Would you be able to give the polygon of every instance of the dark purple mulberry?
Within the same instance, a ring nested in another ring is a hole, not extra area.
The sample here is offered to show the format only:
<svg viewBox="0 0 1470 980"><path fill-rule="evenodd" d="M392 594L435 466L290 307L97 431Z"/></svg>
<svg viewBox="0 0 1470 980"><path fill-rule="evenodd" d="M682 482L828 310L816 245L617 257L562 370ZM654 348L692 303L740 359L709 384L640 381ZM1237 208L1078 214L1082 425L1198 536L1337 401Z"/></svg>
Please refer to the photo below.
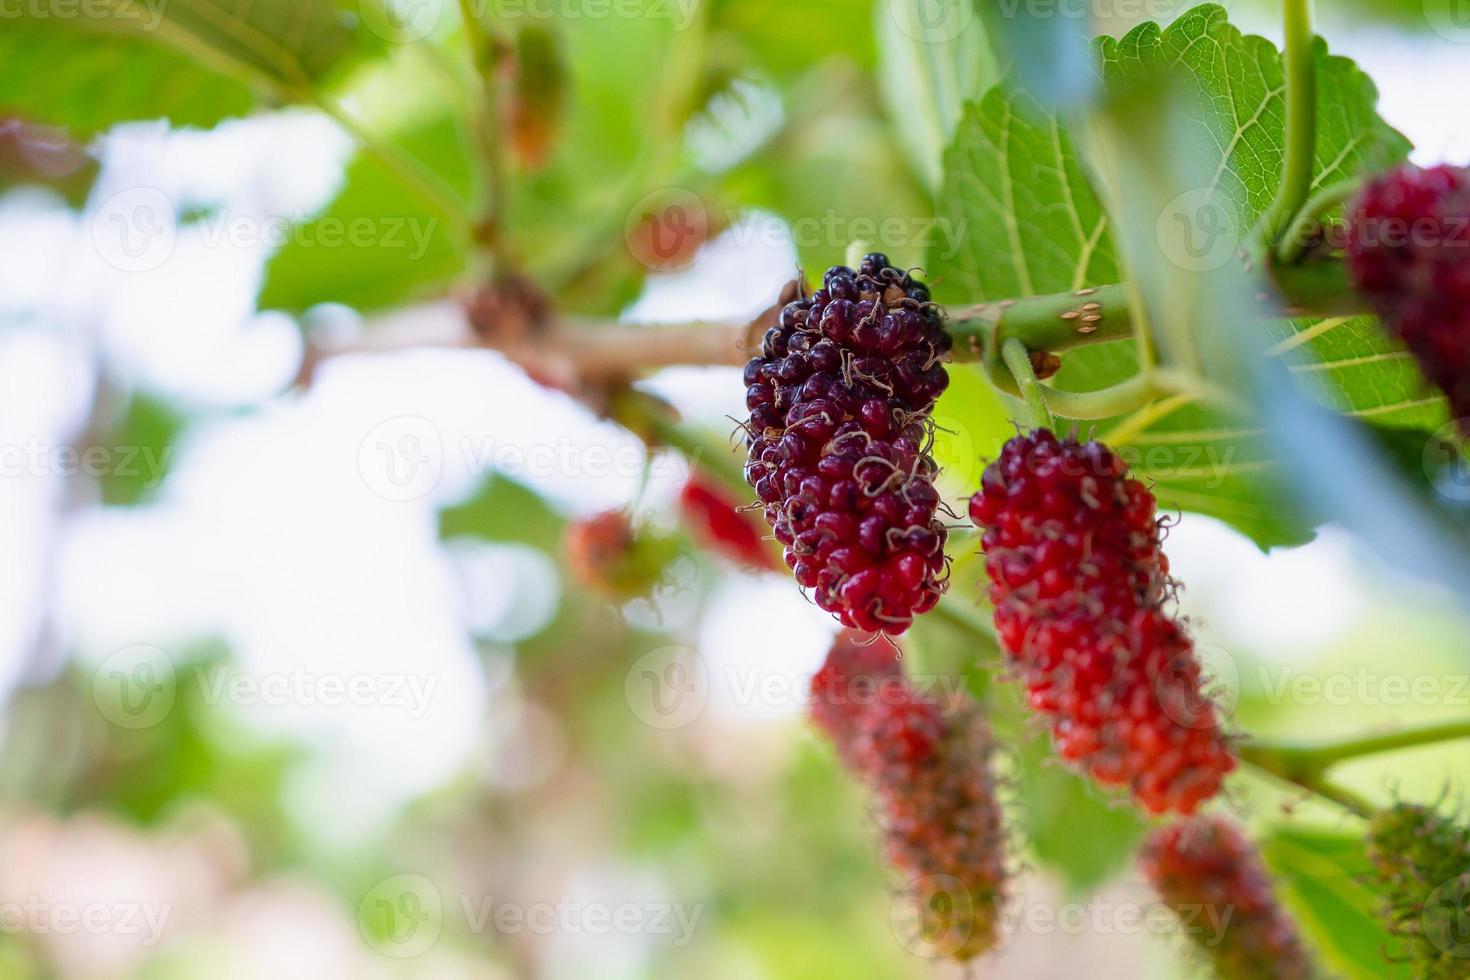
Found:
<svg viewBox="0 0 1470 980"><path fill-rule="evenodd" d="M1467 427L1470 416L1470 168L1443 166L1425 169L1406 164L1366 184L1349 211L1348 263L1354 282L1389 329L1413 354L1426 378L1444 391L1457 418Z"/></svg>
<svg viewBox="0 0 1470 980"><path fill-rule="evenodd" d="M945 526L935 517L940 498L932 484L938 469L930 453L932 407L948 383L943 363L952 343L926 287L876 253L865 257L857 270L839 266L827 271L820 290L783 308L778 325L767 331L761 354L746 365L749 448L746 476L765 506L765 514L800 585L814 590L816 602L850 628L899 634L937 602L945 586Z"/></svg>

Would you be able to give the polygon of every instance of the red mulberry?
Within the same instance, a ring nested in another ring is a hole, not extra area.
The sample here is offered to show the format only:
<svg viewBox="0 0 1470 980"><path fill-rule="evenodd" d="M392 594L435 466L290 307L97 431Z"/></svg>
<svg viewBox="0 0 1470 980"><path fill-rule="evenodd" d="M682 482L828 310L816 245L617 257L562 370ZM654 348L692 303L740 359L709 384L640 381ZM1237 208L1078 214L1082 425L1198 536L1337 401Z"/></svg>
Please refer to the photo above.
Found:
<svg viewBox="0 0 1470 980"><path fill-rule="evenodd" d="M1033 708L1050 717L1059 755L1078 763L1102 783L1126 785L1150 812L1173 810L1186 814L1216 793L1234 761L1212 705L1201 689L1201 671L1185 628L1163 609L1170 583L1154 496L1141 483L1128 477L1125 463L1103 444L1060 440L1046 430L1013 438L983 476L982 487L969 502L970 517L981 530L997 629L1003 645L1019 667Z"/></svg>
<svg viewBox="0 0 1470 980"><path fill-rule="evenodd" d="M615 600L622 601L649 594L664 580L677 549L672 539L635 528L628 514L620 510L610 510L570 523L566 528L563 545L568 566L574 577L583 584Z"/></svg>
<svg viewBox="0 0 1470 980"><path fill-rule="evenodd" d="M1407 941L1407 954L1414 966L1414 976L1426 980L1449 980L1470 975L1470 832L1425 806L1400 804L1378 814L1370 824L1367 846L1376 884L1387 900L1387 916L1393 932Z"/></svg>
<svg viewBox="0 0 1470 980"><path fill-rule="evenodd" d="M739 565L757 569L768 569L776 566L757 516L739 511L737 503L721 490L699 476L694 476L682 487L679 502L684 522L703 544Z"/></svg>
<svg viewBox="0 0 1470 980"><path fill-rule="evenodd" d="M761 354L746 365L749 449L746 473L800 586L813 589L816 602L850 628L899 634L937 602L944 588L946 530L935 515L940 500L932 482L938 470L929 450L932 425L928 414L948 383L943 362L952 344L926 286L873 253L856 270L837 266L826 272L822 289L783 308L778 325L767 331Z"/></svg>
<svg viewBox="0 0 1470 980"><path fill-rule="evenodd" d="M1403 341L1428 379L1444 391L1457 418L1470 421L1470 169L1446 166L1424 169L1406 164L1367 184L1349 210L1348 264L1355 283L1391 332Z"/></svg>
<svg viewBox="0 0 1470 980"><path fill-rule="evenodd" d="M1220 980L1307 980L1314 976L1313 964L1294 922L1276 900L1268 873L1254 846L1234 824L1216 817L1197 817L1156 829L1145 842L1141 857L1142 869L1165 903L1178 914L1190 938L1210 956Z"/></svg>
<svg viewBox="0 0 1470 980"><path fill-rule="evenodd" d="M812 721L828 735L846 759L853 761L864 714L881 699L903 700L909 697L907 682L895 647L890 643L874 641L873 636L852 631L842 631L834 641L823 666L812 678L809 708Z"/></svg>
<svg viewBox="0 0 1470 980"><path fill-rule="evenodd" d="M909 879L904 893L916 906L921 933L935 953L966 961L992 948L998 940L1000 914L1007 878L1005 837L990 762L993 741L975 702L960 696L942 705L915 692L887 643L879 642L863 647L851 636L839 638L813 683L812 718L832 738L845 764L868 785L875 797L888 860Z"/></svg>

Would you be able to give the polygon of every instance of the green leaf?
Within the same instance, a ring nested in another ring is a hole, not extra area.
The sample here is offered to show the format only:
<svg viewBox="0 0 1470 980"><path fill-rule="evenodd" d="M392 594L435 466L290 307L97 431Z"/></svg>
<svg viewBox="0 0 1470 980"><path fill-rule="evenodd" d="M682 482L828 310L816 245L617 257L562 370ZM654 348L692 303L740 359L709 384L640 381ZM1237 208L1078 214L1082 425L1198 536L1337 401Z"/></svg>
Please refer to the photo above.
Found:
<svg viewBox="0 0 1470 980"><path fill-rule="evenodd" d="M787 78L802 73L823 59L842 58L866 70L874 64L874 46L869 17L871 0L711 0L708 15L713 51L717 58L728 49L727 59L733 62L753 66L776 78ZM689 0L671 4L676 9ZM888 0L877 0L883 6Z"/></svg>
<svg viewBox="0 0 1470 980"><path fill-rule="evenodd" d="M967 100L977 97L998 80L999 72L986 34L984 22L968 4L949 4L945 10L952 15L933 24L930 15L931 0L879 0L874 9L879 76L886 105L912 167L930 193L938 193L943 177L942 154L951 140Z"/></svg>
<svg viewBox="0 0 1470 980"><path fill-rule="evenodd" d="M886 253L899 265L920 264L931 243L943 243L948 229L925 216L930 208L880 118L869 102L832 91L833 101L807 125L789 128L784 136L729 173L722 189L736 205L772 211L786 220L802 266L809 270L822 270L844 262L849 244L858 240Z"/></svg>
<svg viewBox="0 0 1470 980"><path fill-rule="evenodd" d="M1283 901L1296 913L1299 923L1331 966L1349 977L1364 980L1393 980L1413 975L1406 964L1391 963L1384 951L1392 947L1392 937L1379 917L1380 899L1365 883L1369 870L1361 838L1310 830L1282 828L1263 841L1262 848L1265 859L1276 877Z"/></svg>
<svg viewBox="0 0 1470 980"><path fill-rule="evenodd" d="M104 503L112 505L131 505L145 502L156 490L166 476L174 446L186 423L185 417L170 405L151 395L140 393L132 397L111 432L96 444L107 451L108 466L99 474L99 486Z"/></svg>
<svg viewBox="0 0 1470 980"><path fill-rule="evenodd" d="M398 175L377 158L361 151L348 168L342 190L321 214L292 228L288 242L268 261L258 307L298 312L320 303L336 302L364 311L395 305L450 283L464 270L471 247L463 231L407 188ZM468 195L473 165L466 135L456 119L444 116L391 141L463 195Z"/></svg>
<svg viewBox="0 0 1470 980"><path fill-rule="evenodd" d="M1028 849L1038 862L1061 873L1074 894L1085 894L1124 867L1144 833L1144 823L1136 809L1108 796L1090 781L1060 764L1052 752L1050 737L1015 739L1020 774L1017 803L1021 812L1020 821Z"/></svg>
<svg viewBox="0 0 1470 980"><path fill-rule="evenodd" d="M378 40L358 28L348 10L329 0L119 0L104 7L82 5L68 18L44 5L19 5L0 33L0 105L39 122L68 127L81 138L125 121L163 118L177 126L211 127L222 119L247 113L262 95L281 102L301 98L353 53L371 50Z"/></svg>
<svg viewBox="0 0 1470 980"><path fill-rule="evenodd" d="M525 544L553 554L559 551L564 521L542 498L518 482L502 475L492 474L468 500L440 511L440 538L472 537L490 541Z"/></svg>
<svg viewBox="0 0 1470 980"><path fill-rule="evenodd" d="M940 300L956 303L1054 293L1117 282L1122 278L1112 227L1062 117L1025 93L1003 83L968 108L945 159L945 185L940 197L940 222L965 229L958 249L931 249L928 263ZM1226 210L1230 229L1249 229L1274 197L1284 146L1284 86L1281 56L1267 40L1242 34L1228 22L1224 8L1211 5L1192 9L1166 29L1146 23L1120 39L1098 39L1098 70L1109 91L1122 91L1172 70L1194 80L1202 97L1192 101L1190 123L1216 164L1211 184L1198 193ZM1160 403L1122 447L1141 475L1155 483L1161 506L1208 514L1226 520L1263 546L1300 541L1306 530L1282 511L1270 489L1277 468L1259 422L1176 401ZM1297 370L1334 407L1386 424L1428 426L1444 412L1368 319L1323 323L1305 320L1282 323L1278 355L1302 360ZM1316 187L1382 168L1406 156L1408 143L1376 115L1376 88L1350 60L1330 55L1319 41L1319 117ZM1054 382L1059 388L1086 391L1118 382L1137 371L1132 342L1117 342L1071 352ZM1103 422L1097 432L1107 434L1113 423Z"/></svg>

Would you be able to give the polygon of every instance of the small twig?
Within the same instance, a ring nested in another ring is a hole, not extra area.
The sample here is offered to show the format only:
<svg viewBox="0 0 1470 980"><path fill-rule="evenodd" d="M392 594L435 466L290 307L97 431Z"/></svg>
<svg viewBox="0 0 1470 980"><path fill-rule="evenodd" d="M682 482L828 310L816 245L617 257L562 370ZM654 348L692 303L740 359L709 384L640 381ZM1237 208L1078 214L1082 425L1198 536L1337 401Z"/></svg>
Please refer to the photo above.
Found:
<svg viewBox="0 0 1470 980"><path fill-rule="evenodd" d="M1310 198L1290 225L1279 245L1275 258L1280 264L1291 265L1298 262L1315 239L1312 232L1319 229L1324 215L1352 198L1363 185L1360 180L1344 180L1318 191Z"/></svg>
<svg viewBox="0 0 1470 980"><path fill-rule="evenodd" d="M1033 426L1050 430L1055 430L1055 423L1048 405L1044 388L1038 380L1027 349L1020 340L1013 338L1003 344L1002 358L1019 388L1030 410Z"/></svg>

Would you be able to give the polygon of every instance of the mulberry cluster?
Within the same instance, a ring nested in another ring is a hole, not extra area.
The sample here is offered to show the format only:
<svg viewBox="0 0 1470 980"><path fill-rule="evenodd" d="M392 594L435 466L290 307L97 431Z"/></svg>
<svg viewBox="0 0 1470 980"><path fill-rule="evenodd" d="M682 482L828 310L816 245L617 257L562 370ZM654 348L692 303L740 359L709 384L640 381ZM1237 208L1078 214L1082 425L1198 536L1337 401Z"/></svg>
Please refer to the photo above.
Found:
<svg viewBox="0 0 1470 980"><path fill-rule="evenodd" d="M740 511L737 503L722 490L696 474L686 482L680 492L679 507L685 524L702 544L737 564L754 569L770 569L776 566L757 516Z"/></svg>
<svg viewBox="0 0 1470 980"><path fill-rule="evenodd" d="M921 695L904 675L892 645L849 634L839 638L812 684L811 717L829 735L845 763L874 793L888 861L909 879L905 895L917 912L919 930L932 952L964 962L995 946L1006 881L1006 842L990 764L993 742L976 703L963 697L942 704Z"/></svg>
<svg viewBox="0 0 1470 980"><path fill-rule="evenodd" d="M981 530L998 635L1020 670L1033 708L1050 717L1057 751L1106 785L1126 785L1149 811L1189 813L1217 792L1235 763L1211 703L1202 691L1201 670L1184 627L1163 609L1170 582L1155 499L1146 486L1128 477L1125 462L1103 444L1057 439L1051 432L1041 430L1009 440L969 504L970 517Z"/></svg>
<svg viewBox="0 0 1470 980"><path fill-rule="evenodd" d="M1443 166L1425 169L1406 164L1367 184L1350 209L1347 248L1349 270L1359 291L1367 298L1385 324L1413 354L1425 376L1444 391L1457 418L1470 427L1470 413L1470 168Z"/></svg>
<svg viewBox="0 0 1470 980"><path fill-rule="evenodd" d="M1190 939L1209 955L1220 980L1308 980L1315 975L1311 959L1294 922L1276 900L1268 873L1254 845L1235 824L1217 817L1198 817L1157 828L1145 842L1141 855L1141 868L1166 905L1177 913Z"/></svg>
<svg viewBox="0 0 1470 980"><path fill-rule="evenodd" d="M1391 930L1408 942L1408 957L1414 965L1414 976L1426 980L1446 980L1470 976L1470 832L1425 806L1400 804L1378 814L1371 824L1366 845L1376 884L1387 899L1387 916Z"/></svg>
<svg viewBox="0 0 1470 980"><path fill-rule="evenodd" d="M866 257L857 269L833 267L817 292L787 305L764 339L762 352L746 366L749 448L746 473L800 586L814 590L815 601L849 627L898 635L937 602L943 590L945 527L935 518L939 497L932 482L938 470L930 452L932 407L948 383L943 361L952 345L926 287L876 253Z"/></svg>

